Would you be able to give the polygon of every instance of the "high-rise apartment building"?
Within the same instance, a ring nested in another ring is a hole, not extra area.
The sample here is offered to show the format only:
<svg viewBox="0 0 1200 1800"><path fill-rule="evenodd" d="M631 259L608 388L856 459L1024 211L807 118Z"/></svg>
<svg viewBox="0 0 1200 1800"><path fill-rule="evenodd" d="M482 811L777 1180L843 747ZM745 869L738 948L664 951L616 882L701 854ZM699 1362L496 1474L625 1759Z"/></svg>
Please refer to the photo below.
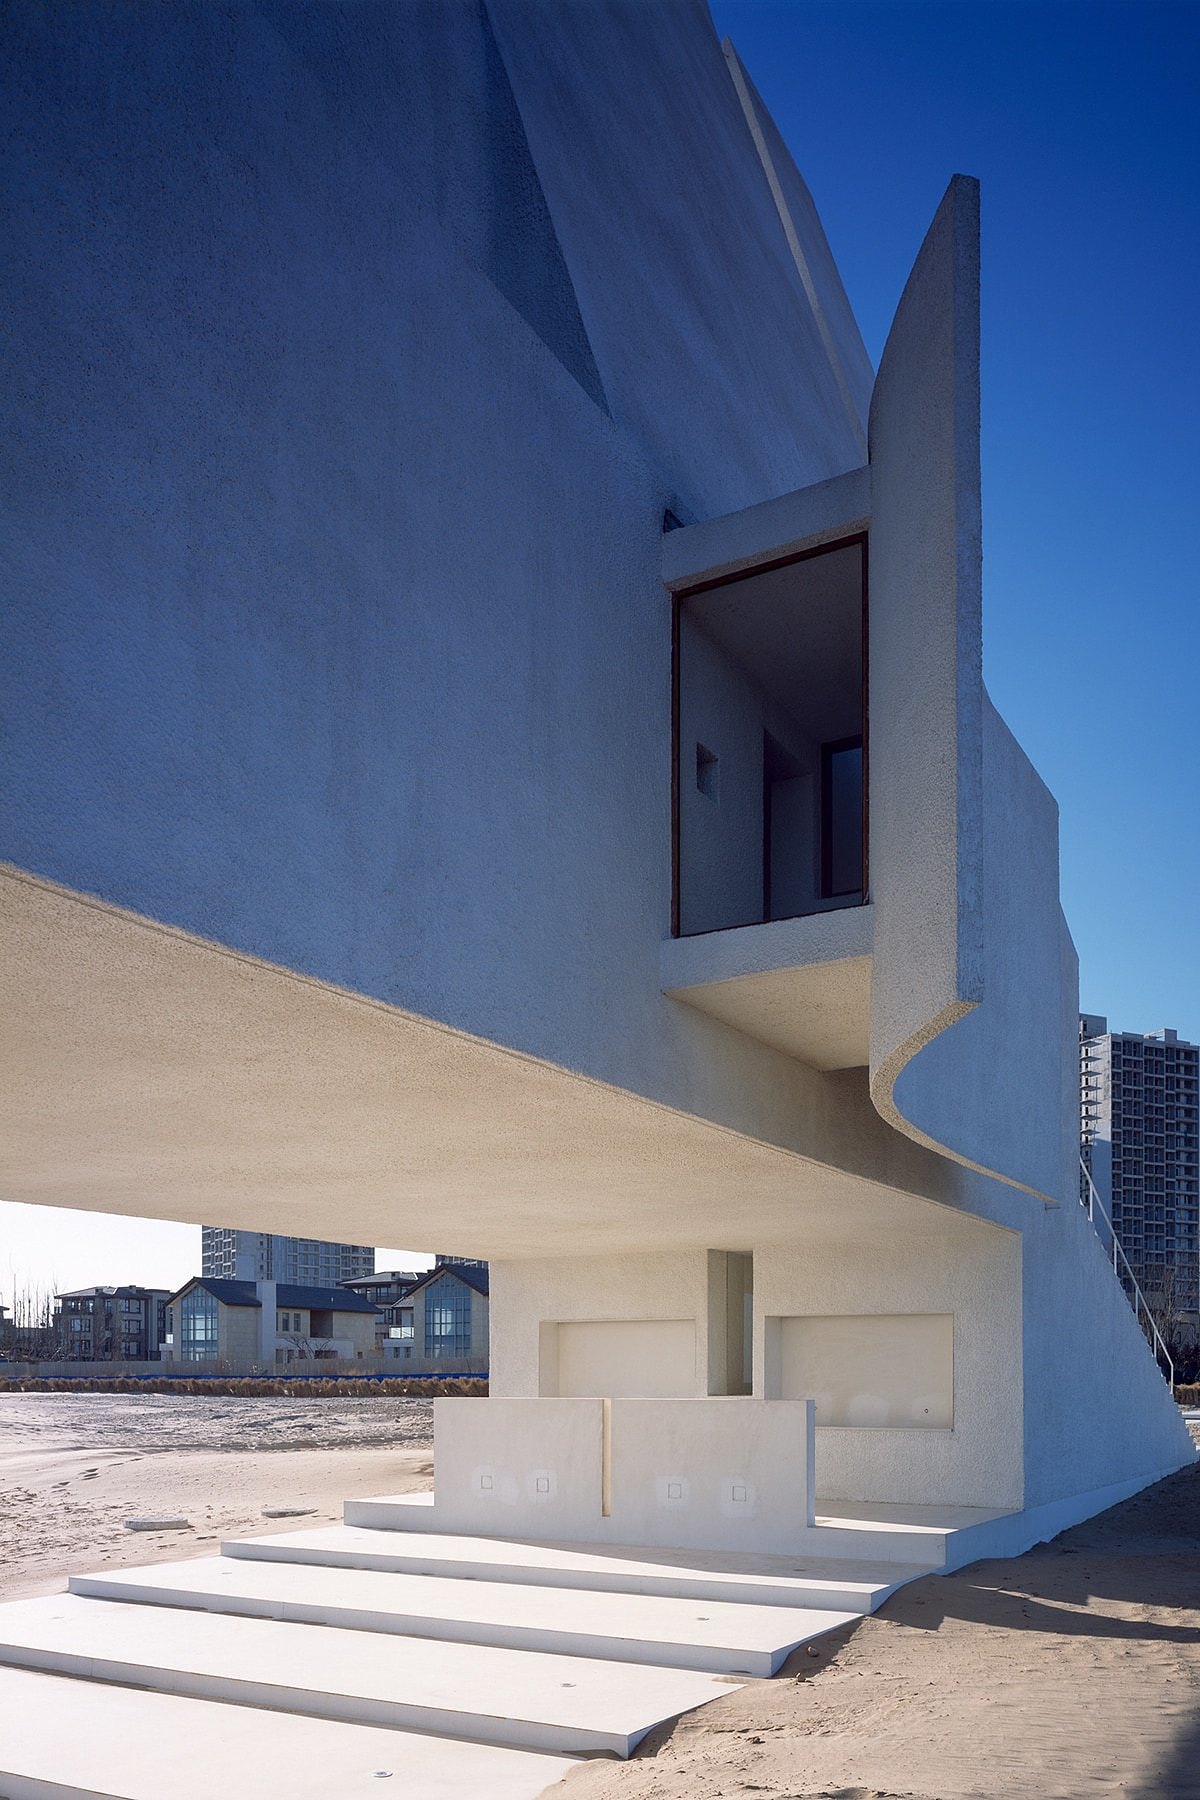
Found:
<svg viewBox="0 0 1200 1800"><path fill-rule="evenodd" d="M1083 1014L1080 1019L1081 1155L1135 1276L1152 1303L1166 1304L1172 1313L1197 1313L1200 1295L1200 1047L1182 1040L1169 1028L1146 1034L1109 1031L1105 1016Z"/></svg>
<svg viewBox="0 0 1200 1800"><path fill-rule="evenodd" d="M204 1226L202 1230L202 1277L224 1279L271 1280L300 1285L327 1287L374 1273L375 1252L372 1247L227 1228Z"/></svg>

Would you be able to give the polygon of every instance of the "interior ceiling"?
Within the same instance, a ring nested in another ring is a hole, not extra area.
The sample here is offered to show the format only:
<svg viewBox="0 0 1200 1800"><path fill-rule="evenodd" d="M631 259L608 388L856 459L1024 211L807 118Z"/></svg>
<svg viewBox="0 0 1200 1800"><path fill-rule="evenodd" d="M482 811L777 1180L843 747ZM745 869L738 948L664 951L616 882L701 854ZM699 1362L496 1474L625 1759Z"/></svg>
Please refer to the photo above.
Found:
<svg viewBox="0 0 1200 1800"><path fill-rule="evenodd" d="M368 1243L436 1241L441 1249L494 1257L676 1247L681 1241L727 1247L809 1237L895 1231L944 1235L955 1212L593 1080L11 871L0 873L0 958L6 969L6 1006L0 1014L0 1193L7 1199Z"/></svg>
<svg viewBox="0 0 1200 1800"><path fill-rule="evenodd" d="M813 741L827 742L858 734L862 727L862 546L858 543L713 587L686 600L687 614L778 704L797 718Z"/></svg>

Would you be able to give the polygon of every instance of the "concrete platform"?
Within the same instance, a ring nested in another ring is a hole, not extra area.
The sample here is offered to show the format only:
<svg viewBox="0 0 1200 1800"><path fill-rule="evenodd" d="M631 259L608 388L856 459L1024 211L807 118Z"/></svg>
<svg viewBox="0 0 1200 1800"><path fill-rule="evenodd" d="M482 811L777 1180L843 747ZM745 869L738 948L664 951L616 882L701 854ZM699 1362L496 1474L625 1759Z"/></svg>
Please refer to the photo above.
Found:
<svg viewBox="0 0 1200 1800"><path fill-rule="evenodd" d="M227 1541L222 1546L223 1557L438 1576L454 1579L602 1591L617 1595L649 1595L762 1606L815 1609L863 1615L875 1610L896 1587L931 1571L928 1564L873 1563L854 1559L785 1558L763 1555L697 1553L549 1544L422 1532L406 1533L343 1525Z"/></svg>
<svg viewBox="0 0 1200 1800"><path fill-rule="evenodd" d="M864 1505L818 1498L814 1527L797 1529L795 1550L798 1557L922 1565L922 1571L954 1566L989 1555L1010 1553L999 1547L1012 1539L1005 1522L1022 1517L1009 1511L949 1506L878 1504ZM343 1516L346 1525L393 1532L438 1532L436 1494L424 1493L361 1498L345 1502ZM608 1546L581 1546L602 1552Z"/></svg>
<svg viewBox="0 0 1200 1800"><path fill-rule="evenodd" d="M0 1793L8 1800L164 1800L213 1800L213 1796L287 1796L287 1800L378 1800L381 1795L401 1794L413 1800L534 1800L576 1765L573 1758L248 1708L7 1667L0 1669Z"/></svg>
<svg viewBox="0 0 1200 1800"><path fill-rule="evenodd" d="M792 1608L502 1583L219 1556L69 1578L71 1594L434 1639L445 1641L763 1677L772 1676L795 1646L856 1619L858 1612Z"/></svg>
<svg viewBox="0 0 1200 1800"><path fill-rule="evenodd" d="M383 1725L522 1748L571 1753L606 1750L624 1758L653 1726L715 1698L735 1683L727 1676L632 1663L392 1636L338 1628L93 1599L71 1593L9 1603L0 1609L0 1663L352 1723Z"/></svg>

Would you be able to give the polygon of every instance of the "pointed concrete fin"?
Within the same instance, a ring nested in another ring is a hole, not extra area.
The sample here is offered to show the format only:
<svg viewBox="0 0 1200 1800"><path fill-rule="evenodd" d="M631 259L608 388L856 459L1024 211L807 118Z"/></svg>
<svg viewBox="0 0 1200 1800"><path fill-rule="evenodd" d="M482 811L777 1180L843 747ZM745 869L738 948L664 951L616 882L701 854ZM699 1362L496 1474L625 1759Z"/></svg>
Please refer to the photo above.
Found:
<svg viewBox="0 0 1200 1800"><path fill-rule="evenodd" d="M723 39L722 49L784 232L853 431L865 457L867 449L867 417L873 380L871 363L811 195L757 89L745 69L730 38Z"/></svg>
<svg viewBox="0 0 1200 1800"><path fill-rule="evenodd" d="M869 425L873 504L870 550L869 724L870 882L875 914L870 1076L873 1104L894 1128L959 1162L1050 1200L1065 1192L1063 1022L1067 1012L1058 892L1057 815L1053 801L985 697L981 666L981 521L979 443L979 193L977 181L956 175L938 210L901 298L876 378Z"/></svg>
<svg viewBox="0 0 1200 1800"><path fill-rule="evenodd" d="M486 7L480 7L486 72L484 95L484 162L490 186L484 245L485 273L594 401L607 412L608 403L574 289L527 142L524 126Z"/></svg>

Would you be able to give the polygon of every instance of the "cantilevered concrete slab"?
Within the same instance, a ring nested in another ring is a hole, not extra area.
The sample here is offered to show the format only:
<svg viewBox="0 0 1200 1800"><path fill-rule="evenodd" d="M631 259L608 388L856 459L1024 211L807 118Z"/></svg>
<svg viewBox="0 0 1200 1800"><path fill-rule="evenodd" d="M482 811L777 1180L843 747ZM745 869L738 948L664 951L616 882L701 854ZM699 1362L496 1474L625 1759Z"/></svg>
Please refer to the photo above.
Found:
<svg viewBox="0 0 1200 1800"><path fill-rule="evenodd" d="M0 1663L331 1719L396 1727L523 1748L570 1753L604 1749L624 1758L654 1725L727 1692L728 1676L593 1659L381 1635L377 1633L89 1599L69 1594L9 1603L0 1610Z"/></svg>
<svg viewBox="0 0 1200 1800"><path fill-rule="evenodd" d="M867 1066L870 1053L872 910L870 905L665 940L659 964L665 993L823 1071Z"/></svg>
<svg viewBox="0 0 1200 1800"><path fill-rule="evenodd" d="M70 1577L69 1592L87 1597L342 1627L453 1642L762 1677L771 1676L795 1646L852 1621L860 1612L794 1608L563 1588L219 1557Z"/></svg>
<svg viewBox="0 0 1200 1800"><path fill-rule="evenodd" d="M725 1031L733 1054L781 1061L794 1090L762 1115L752 1135L266 962L0 867L0 954L6 973L0 1049L10 1073L0 1088L0 1169L9 1198L192 1219L201 1215L322 1236L333 1216L348 1237L367 1242L434 1207L443 1239L491 1255L544 1254L548 1219L571 1227L573 1251L678 1245L681 1216L698 1242L722 1243L730 1235L729 1195L739 1195L738 1233L792 1240L801 1220L813 1234L837 1229L848 1215L867 1233L894 1226L900 1209L911 1211L908 1229L939 1237L945 1205L956 1206L958 1183L941 1163L881 1124L863 1084L833 1109L821 1074ZM726 1098L711 1090L716 1109L754 1107L762 1084L740 1075ZM658 1007L681 1010L659 995L657 966L646 975Z"/></svg>
<svg viewBox="0 0 1200 1800"><path fill-rule="evenodd" d="M291 1800L379 1800L380 1794L400 1793L417 1800L534 1800L575 1766L574 1759L364 1725L348 1724L9 1667L0 1667L0 1790L7 1800L162 1800L167 1785L173 1800L213 1800L213 1795L248 1796L286 1795Z"/></svg>

